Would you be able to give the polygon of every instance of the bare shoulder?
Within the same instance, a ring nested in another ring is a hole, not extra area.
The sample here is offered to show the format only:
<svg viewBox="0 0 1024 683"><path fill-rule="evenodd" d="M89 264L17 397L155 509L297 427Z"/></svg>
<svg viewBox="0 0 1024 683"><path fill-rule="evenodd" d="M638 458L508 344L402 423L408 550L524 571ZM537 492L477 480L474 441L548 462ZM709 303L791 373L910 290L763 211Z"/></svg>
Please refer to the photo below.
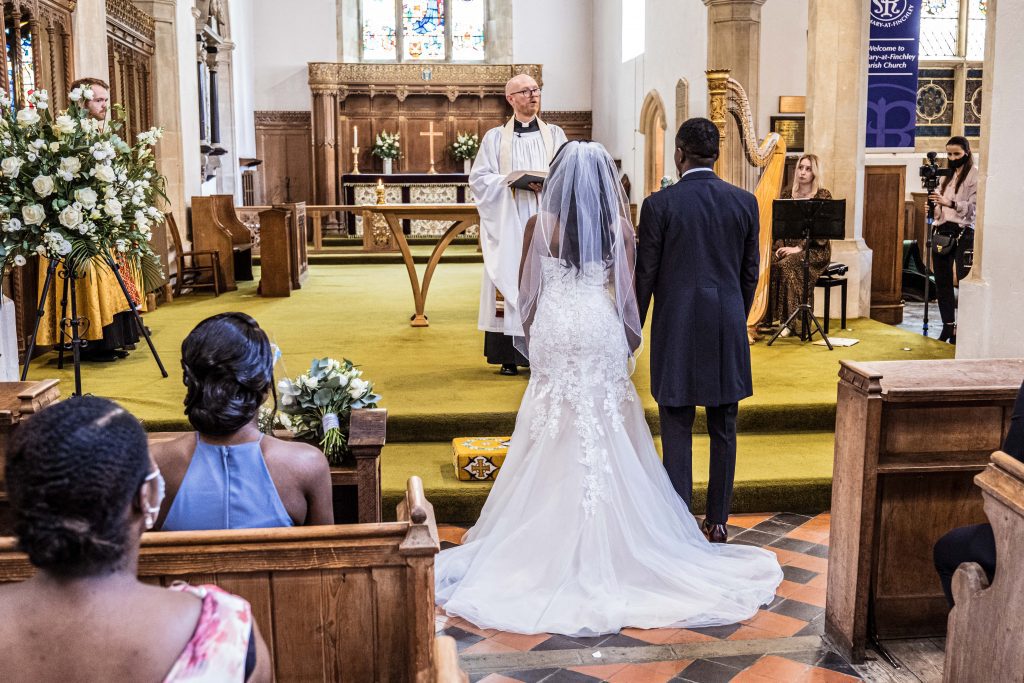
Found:
<svg viewBox="0 0 1024 683"><path fill-rule="evenodd" d="M158 467L165 473L186 466L195 449L197 438L195 432L185 432L172 438L151 442L149 448L151 456Z"/></svg>
<svg viewBox="0 0 1024 683"><path fill-rule="evenodd" d="M317 476L323 473L329 473L329 466L323 453L317 448L309 444L296 441L280 439L269 434L263 437L262 447L265 457L286 463L291 468L306 475Z"/></svg>

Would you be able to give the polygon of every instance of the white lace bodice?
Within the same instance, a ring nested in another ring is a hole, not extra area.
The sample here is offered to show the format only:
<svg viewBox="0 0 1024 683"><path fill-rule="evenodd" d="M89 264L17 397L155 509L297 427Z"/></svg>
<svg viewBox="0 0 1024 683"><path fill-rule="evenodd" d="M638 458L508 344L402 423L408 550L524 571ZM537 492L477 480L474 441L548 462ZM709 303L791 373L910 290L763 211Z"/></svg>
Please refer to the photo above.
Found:
<svg viewBox="0 0 1024 683"><path fill-rule="evenodd" d="M542 261L543 286L531 330L529 350L531 369L531 383L536 385L536 413L530 429L535 439L547 428L554 437L564 419L572 419L582 443L581 462L586 466L584 506L590 514L606 493L606 479L610 469L607 462L608 454L603 444L606 428L621 429L623 419L621 405L624 400L634 400L629 370L629 355L624 330L615 306L606 271L601 264L585 264L582 272L550 257Z"/></svg>

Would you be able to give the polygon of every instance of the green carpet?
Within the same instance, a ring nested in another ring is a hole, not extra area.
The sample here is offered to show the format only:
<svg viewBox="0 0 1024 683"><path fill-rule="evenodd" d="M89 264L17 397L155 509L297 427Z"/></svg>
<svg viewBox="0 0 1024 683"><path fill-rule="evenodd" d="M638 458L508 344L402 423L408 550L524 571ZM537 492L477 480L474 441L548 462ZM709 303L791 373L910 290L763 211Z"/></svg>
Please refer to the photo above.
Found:
<svg viewBox="0 0 1024 683"><path fill-rule="evenodd" d="M814 513L828 509L831 495L833 436L830 432L787 433L782 439L777 435L739 434L737 462L732 510L738 512L784 511ZM383 509L386 517L393 520L395 507L404 496L407 478L413 473L423 478L425 494L434 507L437 518L449 523L474 522L491 487L490 482L463 482L456 479L450 442L436 443L392 444L387 447L382 466ZM699 514L704 511L708 473L708 437L697 435L694 439L694 511ZM656 438L657 449L661 451L660 438Z"/></svg>
<svg viewBox="0 0 1024 683"><path fill-rule="evenodd" d="M256 297L255 282L241 283L238 291L215 297L209 294L187 295L144 316L170 377L162 379L143 341L127 360L83 365L83 391L123 401L152 431L189 428L181 410L184 391L180 377L180 342L201 319L221 311L243 310L254 316L283 351L277 376L303 373L313 356L347 357L362 366L389 410L388 441L393 442L444 441L463 434L509 433L529 374L503 378L482 359L483 335L475 329L482 264L444 264L436 271L427 300L428 328L411 328L408 323L413 307L408 276L401 265L311 266L311 275L302 289L285 298ZM953 357L954 347L866 319L854 319L841 334L835 321L832 334L862 339L857 346L830 350L782 338L769 348L760 342L752 347L755 395L740 405L739 429L746 432L832 431L839 359L873 360ZM56 370L56 353L44 354L31 364L30 379L58 377L64 394L72 392L72 369ZM656 423L656 406L649 392L649 353L640 355L634 380L651 422Z"/></svg>

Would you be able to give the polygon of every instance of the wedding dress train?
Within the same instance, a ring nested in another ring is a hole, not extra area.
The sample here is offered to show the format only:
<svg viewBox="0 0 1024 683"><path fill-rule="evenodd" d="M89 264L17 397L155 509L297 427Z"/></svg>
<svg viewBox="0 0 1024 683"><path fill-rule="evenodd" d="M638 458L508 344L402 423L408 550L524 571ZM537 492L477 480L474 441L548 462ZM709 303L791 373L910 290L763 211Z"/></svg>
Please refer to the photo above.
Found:
<svg viewBox="0 0 1024 683"><path fill-rule="evenodd" d="M537 305L530 343L531 378L522 403L507 457L475 526L466 533L462 545L440 552L435 565L436 602L449 612L482 627L522 633L607 634L628 627L699 627L733 623L752 617L761 605L771 602L783 574L773 553L759 548L709 543L673 488L657 454L640 401L630 377L626 339L602 265L585 263L582 273L556 258L544 258L542 265L543 291Z"/></svg>

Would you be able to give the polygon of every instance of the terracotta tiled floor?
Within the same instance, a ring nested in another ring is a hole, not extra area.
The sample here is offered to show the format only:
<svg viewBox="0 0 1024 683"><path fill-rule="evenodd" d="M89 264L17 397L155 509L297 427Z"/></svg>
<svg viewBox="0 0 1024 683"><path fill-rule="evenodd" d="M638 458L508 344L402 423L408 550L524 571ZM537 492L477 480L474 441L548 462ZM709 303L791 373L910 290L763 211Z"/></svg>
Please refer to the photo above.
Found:
<svg viewBox="0 0 1024 683"><path fill-rule="evenodd" d="M832 683L860 680L853 668L822 644L829 530L830 516L826 513L813 517L786 513L735 515L730 520L730 542L767 548L777 554L785 576L774 601L748 620L739 624L699 629L625 629L619 634L590 638L572 638L549 634L523 635L478 628L463 619L437 611L437 632L452 636L458 644L462 664L472 681L500 682L588 683L600 681L639 683L744 681L754 683L769 681L818 681ZM463 529L446 525L439 529L443 548L459 542ZM698 648L703 655L686 658L686 650Z"/></svg>

